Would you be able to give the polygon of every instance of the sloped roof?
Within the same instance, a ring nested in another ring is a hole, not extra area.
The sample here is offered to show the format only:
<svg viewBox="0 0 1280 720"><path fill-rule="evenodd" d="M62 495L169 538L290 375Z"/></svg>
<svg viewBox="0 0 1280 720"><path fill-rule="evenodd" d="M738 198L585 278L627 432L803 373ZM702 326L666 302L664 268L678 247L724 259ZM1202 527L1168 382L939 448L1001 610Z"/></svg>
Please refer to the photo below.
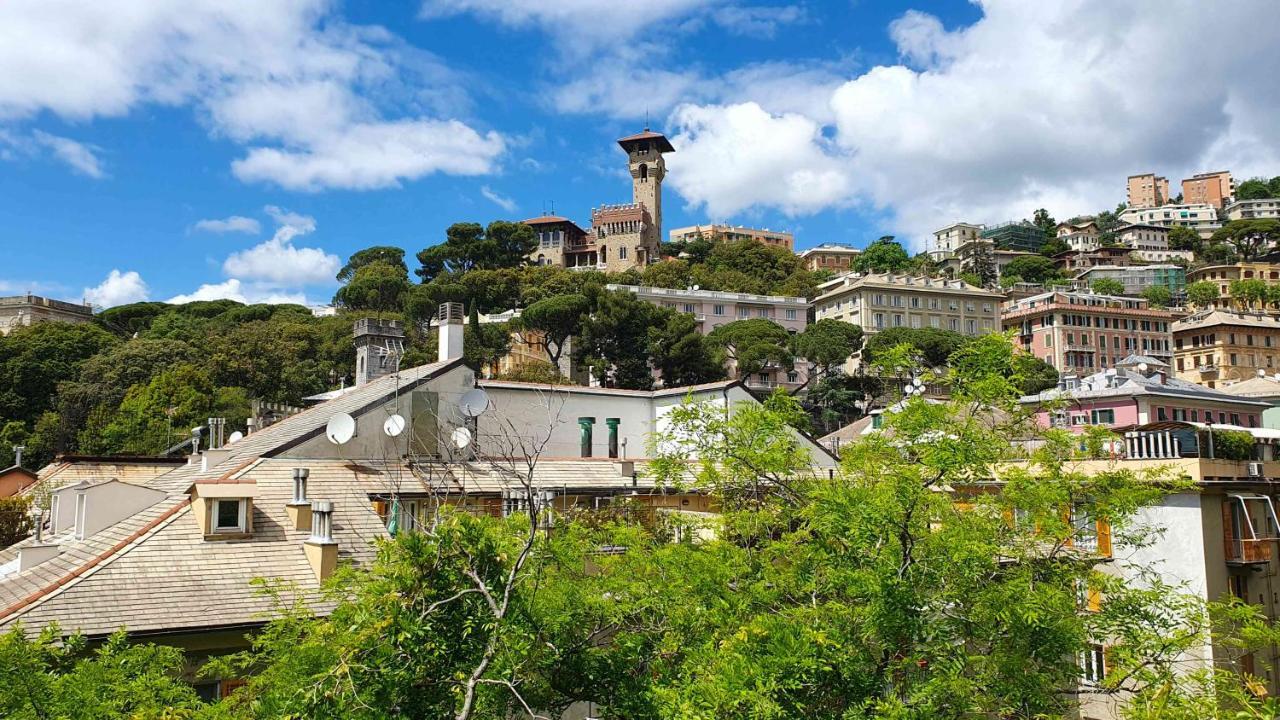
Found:
<svg viewBox="0 0 1280 720"><path fill-rule="evenodd" d="M1222 392L1238 397L1261 398L1280 398L1280 380L1270 377L1254 377L1247 380L1219 387Z"/></svg>
<svg viewBox="0 0 1280 720"><path fill-rule="evenodd" d="M1268 403L1237 396L1171 377L1165 377L1163 383L1158 373L1145 376L1135 371L1124 371L1123 375L1118 375L1115 369L1108 369L1080 380L1080 387L1073 389L1050 389L1037 394L1021 397L1021 403L1039 403L1063 398L1077 400L1128 397L1143 395L1162 397L1175 397L1236 405L1247 405L1265 407Z"/></svg>
<svg viewBox="0 0 1280 720"><path fill-rule="evenodd" d="M665 135L650 130L646 128L642 132L621 138L617 142L625 151L630 143L646 140L652 140L657 141L659 152L674 152L674 148Z"/></svg>

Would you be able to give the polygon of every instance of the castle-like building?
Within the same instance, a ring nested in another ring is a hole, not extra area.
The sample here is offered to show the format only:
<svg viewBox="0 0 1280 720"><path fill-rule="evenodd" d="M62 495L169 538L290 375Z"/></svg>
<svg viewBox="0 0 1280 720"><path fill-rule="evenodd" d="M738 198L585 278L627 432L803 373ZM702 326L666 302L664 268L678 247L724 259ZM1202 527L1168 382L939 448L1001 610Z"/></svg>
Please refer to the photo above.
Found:
<svg viewBox="0 0 1280 720"><path fill-rule="evenodd" d="M643 267L659 259L662 233L661 185L666 173L664 154L675 151L666 136L645 128L643 132L619 139L618 143L627 154L629 171L632 178L632 202L618 205L603 205L592 209L590 229L584 229L570 219L555 215L545 215L526 220L538 236L540 246L528 256L532 263L612 272Z"/></svg>

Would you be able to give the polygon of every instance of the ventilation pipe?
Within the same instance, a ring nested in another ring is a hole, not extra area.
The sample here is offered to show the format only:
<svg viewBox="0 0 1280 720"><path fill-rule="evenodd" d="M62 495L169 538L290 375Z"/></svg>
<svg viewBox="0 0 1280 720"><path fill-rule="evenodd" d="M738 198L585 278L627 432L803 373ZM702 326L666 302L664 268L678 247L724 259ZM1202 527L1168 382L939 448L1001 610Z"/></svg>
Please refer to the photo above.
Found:
<svg viewBox="0 0 1280 720"><path fill-rule="evenodd" d="M620 418L606 418L606 423L608 427L608 454L610 458L619 458L619 430Z"/></svg>
<svg viewBox="0 0 1280 720"><path fill-rule="evenodd" d="M592 432L595 421L595 417L579 417L577 421L580 427L580 456L584 458L588 458L592 457Z"/></svg>
<svg viewBox="0 0 1280 720"><path fill-rule="evenodd" d="M14 464L17 468L22 466L22 456L26 446L16 445L12 447L14 455Z"/></svg>
<svg viewBox="0 0 1280 720"><path fill-rule="evenodd" d="M332 535L333 523L332 525L333 502L324 500L313 500L310 505L311 535L303 544L307 559L317 579L323 581L330 577L336 568L338 547Z"/></svg>
<svg viewBox="0 0 1280 720"><path fill-rule="evenodd" d="M307 497L307 486L309 475L309 468L294 468L293 473L294 487L292 500L286 504L286 510L295 530L303 532L312 532L312 510L311 503Z"/></svg>
<svg viewBox="0 0 1280 720"><path fill-rule="evenodd" d="M464 312L462 303L447 302L440 305L438 313L438 361L445 362L463 357Z"/></svg>

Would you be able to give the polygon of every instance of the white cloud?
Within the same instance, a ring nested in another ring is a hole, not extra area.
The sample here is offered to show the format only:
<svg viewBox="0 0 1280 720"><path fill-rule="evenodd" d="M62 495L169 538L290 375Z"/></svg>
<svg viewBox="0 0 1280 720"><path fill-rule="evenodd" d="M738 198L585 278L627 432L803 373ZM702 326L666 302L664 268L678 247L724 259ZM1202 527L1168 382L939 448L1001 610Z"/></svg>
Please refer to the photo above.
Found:
<svg viewBox="0 0 1280 720"><path fill-rule="evenodd" d="M464 82L430 54L410 47L382 28L350 25L336 16L337 4L324 0L255 3L214 0L156 0L144 3L109 2L85 3L70 0L11 0L0 4L0 121L18 122L46 112L74 120L123 115L146 103L193 107L214 134L253 146L234 166L242 178L310 189L386 187L433 172L472 174L491 172L506 146L500 134L478 132L460 121L411 114L422 106L436 112L466 106ZM63 144L59 156L87 174L93 166L84 155ZM377 98L395 96L396 107L380 107ZM397 163L394 153L411 156Z"/></svg>
<svg viewBox="0 0 1280 720"><path fill-rule="evenodd" d="M518 205L513 199L504 196L494 191L489 186L485 185L480 188L481 195L495 204L507 212L513 212L517 209Z"/></svg>
<svg viewBox="0 0 1280 720"><path fill-rule="evenodd" d="M34 140L51 151L55 157L63 162L79 173L95 179L103 179L106 175L99 159L95 154L94 149L89 146L68 138L57 136L38 130L31 133Z"/></svg>
<svg viewBox="0 0 1280 720"><path fill-rule="evenodd" d="M742 105L681 107L671 116L680 134L668 182L691 203L715 214L730 209L774 207L793 214L864 202L890 211L898 231L920 247L933 229L958 219L989 223L1027 216L1040 205L1061 217L1113 207L1123 199L1126 175L1153 170L1176 180L1202 170L1230 168L1237 177L1274 173L1280 162L1280 140L1273 120L1280 112L1280 54L1257 51L1280 43L1280 23L1257 22L1271 7L1262 1L1229 3L1206 15L1196 6L1147 2L1125 4L1094 0L1058 4L984 0L982 20L954 31L924 13L909 12L887 28L906 64L875 67L828 93L825 109L813 100L823 94L799 79L794 86L796 116L767 106L768 115ZM1179 51L1211 37L1232 37L1205 53ZM709 172L696 166L709 161L722 163L723 172Z"/></svg>
<svg viewBox="0 0 1280 720"><path fill-rule="evenodd" d="M181 304L190 302L228 299L247 304L259 303L276 304L308 304L305 294L298 292L284 292L267 287L261 287L243 283L239 279L232 278L222 283L202 285L191 293L177 295L165 301L171 304Z"/></svg>
<svg viewBox="0 0 1280 720"><path fill-rule="evenodd" d="M101 284L91 288L85 288L83 292L84 299L91 304L105 308L143 301L148 298L149 292L147 285L137 271L122 272L113 268Z"/></svg>
<svg viewBox="0 0 1280 720"><path fill-rule="evenodd" d="M771 115L754 102L728 106L681 106L672 114L676 152L668 157L670 184L692 204L703 206L712 217L724 218L756 205L774 205L790 215L809 213L843 202L850 194L852 183L847 164L834 157L820 134L819 124L799 114Z"/></svg>
<svg viewBox="0 0 1280 720"><path fill-rule="evenodd" d="M235 215L222 219L203 219L196 222L191 228L197 231L219 233L236 233L257 234L261 231L260 223L252 218Z"/></svg>
<svg viewBox="0 0 1280 720"><path fill-rule="evenodd" d="M795 5L773 7L761 6L751 7L729 6L718 8L712 12L712 18L720 26L736 35L768 39L774 37L779 26L803 21L807 17L803 7Z"/></svg>
<svg viewBox="0 0 1280 720"><path fill-rule="evenodd" d="M256 246L230 255L223 264L224 272L232 279L253 281L274 287L296 287L317 283L331 283L341 264L339 258L319 248L300 248L293 245L292 239L313 232L316 226L314 218L289 212L269 205L265 211L274 218L278 225L273 237Z"/></svg>

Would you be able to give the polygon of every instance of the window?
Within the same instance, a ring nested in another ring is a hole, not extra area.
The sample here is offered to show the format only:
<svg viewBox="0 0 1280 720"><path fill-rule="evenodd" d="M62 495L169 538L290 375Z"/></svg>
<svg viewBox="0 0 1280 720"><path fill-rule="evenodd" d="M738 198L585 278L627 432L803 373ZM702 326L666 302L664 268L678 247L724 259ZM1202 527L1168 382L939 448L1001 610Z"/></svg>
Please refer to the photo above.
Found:
<svg viewBox="0 0 1280 720"><path fill-rule="evenodd" d="M757 311L757 316L760 318L769 318L769 310L766 308L759 308Z"/></svg>
<svg viewBox="0 0 1280 720"><path fill-rule="evenodd" d="M1157 421L1167 421L1168 418L1166 408L1160 406L1157 410Z"/></svg>
<svg viewBox="0 0 1280 720"><path fill-rule="evenodd" d="M695 312L695 305L687 303L683 307L683 312L691 314Z"/></svg>
<svg viewBox="0 0 1280 720"><path fill-rule="evenodd" d="M793 320L797 319L797 309L786 309L785 316L787 320Z"/></svg>
<svg viewBox="0 0 1280 720"><path fill-rule="evenodd" d="M624 246L618 248L618 259L623 260L627 259L627 248Z"/></svg>
<svg viewBox="0 0 1280 720"><path fill-rule="evenodd" d="M738 317L744 319L749 318L749 308L743 307L738 308Z"/></svg>
<svg viewBox="0 0 1280 720"><path fill-rule="evenodd" d="M1101 682L1106 677L1106 655L1104 647L1099 644L1095 644L1082 654L1081 661L1081 667L1082 671L1081 678L1085 683L1096 684Z"/></svg>
<svg viewBox="0 0 1280 720"><path fill-rule="evenodd" d="M787 374L787 383L798 383L798 373L794 371L789 371Z"/></svg>
<svg viewBox="0 0 1280 720"><path fill-rule="evenodd" d="M1114 424L1115 420L1114 410L1110 409L1092 410L1091 415L1091 421L1093 425L1104 424ZM1160 412L1163 413L1163 408Z"/></svg>
<svg viewBox="0 0 1280 720"><path fill-rule="evenodd" d="M893 327L899 327L903 326L903 316L900 314L893 314Z"/></svg>
<svg viewBox="0 0 1280 720"><path fill-rule="evenodd" d="M717 304L713 306L713 314L717 316L721 316L725 315L725 306L722 304Z"/></svg>
<svg viewBox="0 0 1280 720"><path fill-rule="evenodd" d="M246 527L245 522L245 512L246 502L241 499L216 499L214 503L212 532L244 532Z"/></svg>
<svg viewBox="0 0 1280 720"><path fill-rule="evenodd" d="M877 329L883 329L885 325L884 324L884 315L881 313L876 313L874 316L874 324Z"/></svg>

